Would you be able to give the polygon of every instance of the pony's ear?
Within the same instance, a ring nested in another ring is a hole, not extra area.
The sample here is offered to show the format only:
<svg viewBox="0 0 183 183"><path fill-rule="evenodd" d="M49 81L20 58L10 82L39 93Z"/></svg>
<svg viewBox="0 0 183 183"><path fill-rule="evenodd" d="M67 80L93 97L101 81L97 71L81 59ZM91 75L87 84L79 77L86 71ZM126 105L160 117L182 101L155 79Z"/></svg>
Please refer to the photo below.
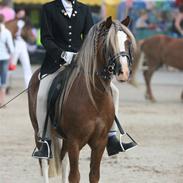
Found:
<svg viewBox="0 0 183 183"><path fill-rule="evenodd" d="M109 29L111 27L112 23L112 17L110 16L106 19L105 24L107 29L108 28Z"/></svg>
<svg viewBox="0 0 183 183"><path fill-rule="evenodd" d="M131 21L130 17L128 16L123 20L120 22L127 27Z"/></svg>

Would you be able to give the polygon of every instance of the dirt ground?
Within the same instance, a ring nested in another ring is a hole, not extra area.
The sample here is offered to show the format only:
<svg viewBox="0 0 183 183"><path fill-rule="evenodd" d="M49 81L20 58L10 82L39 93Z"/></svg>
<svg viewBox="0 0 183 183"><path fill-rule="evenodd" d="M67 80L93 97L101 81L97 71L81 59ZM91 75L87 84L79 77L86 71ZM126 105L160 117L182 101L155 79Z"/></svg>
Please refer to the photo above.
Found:
<svg viewBox="0 0 183 183"><path fill-rule="evenodd" d="M141 71L136 75L139 82L139 87L135 88L128 84L123 84L115 82L120 90L120 119L126 131L130 133L140 145L132 150L124 153L120 153L118 156L110 157L105 153L102 160L100 183L183 183L183 104L180 100L180 94L183 88L183 73L179 72L168 72L163 70L156 73L152 81L153 90L158 103L149 103L144 98L145 87ZM33 130L29 119L27 103L27 95L25 93L12 102L4 109L0 109L0 183L41 183L41 179L37 160L33 159L31 156L34 146ZM87 145L82 151L80 157L80 161L81 183L89 183L88 178L90 151ZM23 89L23 83L22 72L19 67L14 76L12 84L13 89L7 99L10 99ZM51 179L51 183L59 182L58 178Z"/></svg>

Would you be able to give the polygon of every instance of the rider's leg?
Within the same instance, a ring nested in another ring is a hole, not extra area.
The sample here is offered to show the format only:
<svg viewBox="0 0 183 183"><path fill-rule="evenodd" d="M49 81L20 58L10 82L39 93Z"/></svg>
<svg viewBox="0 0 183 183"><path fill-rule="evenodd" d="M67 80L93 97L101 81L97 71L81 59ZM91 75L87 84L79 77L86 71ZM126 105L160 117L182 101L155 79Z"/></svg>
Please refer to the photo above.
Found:
<svg viewBox="0 0 183 183"><path fill-rule="evenodd" d="M109 155L112 155L117 154L122 151L120 143L116 136L117 134L117 126L115 122L116 121L114 121L112 126L108 134L108 138L107 151ZM115 115L118 116L119 104L119 91L117 87L111 82L111 87L112 91L113 99L115 110Z"/></svg>
<svg viewBox="0 0 183 183"><path fill-rule="evenodd" d="M111 86L113 99L115 110L115 114L118 118L119 106L119 90L111 81ZM109 136L113 136L113 134L116 135L117 131L117 126L115 122L114 122L109 132Z"/></svg>
<svg viewBox="0 0 183 183"><path fill-rule="evenodd" d="M124 151L133 147L137 145L136 144L131 138L132 142L125 143L118 139L116 135L117 135L117 129L118 129L115 121L114 121L112 126L109 132L108 137L107 151L109 156L112 155L118 154L120 152L124 152ZM112 83L111 82L111 87L112 91L114 104L115 108L115 113L118 118L119 101L119 91L117 87ZM124 134L121 134L120 137L121 138Z"/></svg>
<svg viewBox="0 0 183 183"><path fill-rule="evenodd" d="M49 89L51 86L53 80L59 72L61 70L59 70L54 73L46 76L41 79L40 82L37 98L36 115L37 113L38 129L39 127L38 135L41 139L40 144L41 142L41 146L39 150L34 152L33 153L33 157L38 158L44 158L48 159L51 158L51 141L50 126L51 128L49 121L46 130L45 136L43 137L45 123L47 112L47 98L49 90Z"/></svg>

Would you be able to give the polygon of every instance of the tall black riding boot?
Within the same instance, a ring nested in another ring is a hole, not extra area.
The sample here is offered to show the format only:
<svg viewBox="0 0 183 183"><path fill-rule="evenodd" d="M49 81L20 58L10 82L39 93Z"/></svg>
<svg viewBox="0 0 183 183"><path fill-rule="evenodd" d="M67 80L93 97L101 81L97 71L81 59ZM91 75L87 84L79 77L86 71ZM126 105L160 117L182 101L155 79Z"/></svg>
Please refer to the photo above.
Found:
<svg viewBox="0 0 183 183"><path fill-rule="evenodd" d="M41 145L39 149L37 150L35 149L32 155L34 158L43 159L51 159L52 157L51 144L51 140L43 140L39 143L41 143Z"/></svg>
<svg viewBox="0 0 183 183"><path fill-rule="evenodd" d="M107 148L106 146L107 150L109 156L117 154L120 152L124 152L136 146L138 144L134 141L127 143L120 142L117 138L115 134L114 136L109 137L108 139Z"/></svg>

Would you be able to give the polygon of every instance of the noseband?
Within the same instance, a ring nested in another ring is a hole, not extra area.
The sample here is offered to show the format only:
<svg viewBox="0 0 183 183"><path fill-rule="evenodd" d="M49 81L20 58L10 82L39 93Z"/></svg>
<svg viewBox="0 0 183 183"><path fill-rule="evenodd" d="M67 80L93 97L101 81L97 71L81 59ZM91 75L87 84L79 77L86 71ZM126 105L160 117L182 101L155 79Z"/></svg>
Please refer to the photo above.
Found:
<svg viewBox="0 0 183 183"><path fill-rule="evenodd" d="M97 75L98 75L102 78L106 80L109 80L113 77L111 76L118 74L118 75L120 74L119 70L120 71L122 66L119 60L119 59L122 55L122 57L127 57L128 65L131 71L132 60L133 61L132 55L130 50L129 48L129 53L125 51L120 52L113 56L108 59L108 64L104 67L102 71L98 72L97 71Z"/></svg>

